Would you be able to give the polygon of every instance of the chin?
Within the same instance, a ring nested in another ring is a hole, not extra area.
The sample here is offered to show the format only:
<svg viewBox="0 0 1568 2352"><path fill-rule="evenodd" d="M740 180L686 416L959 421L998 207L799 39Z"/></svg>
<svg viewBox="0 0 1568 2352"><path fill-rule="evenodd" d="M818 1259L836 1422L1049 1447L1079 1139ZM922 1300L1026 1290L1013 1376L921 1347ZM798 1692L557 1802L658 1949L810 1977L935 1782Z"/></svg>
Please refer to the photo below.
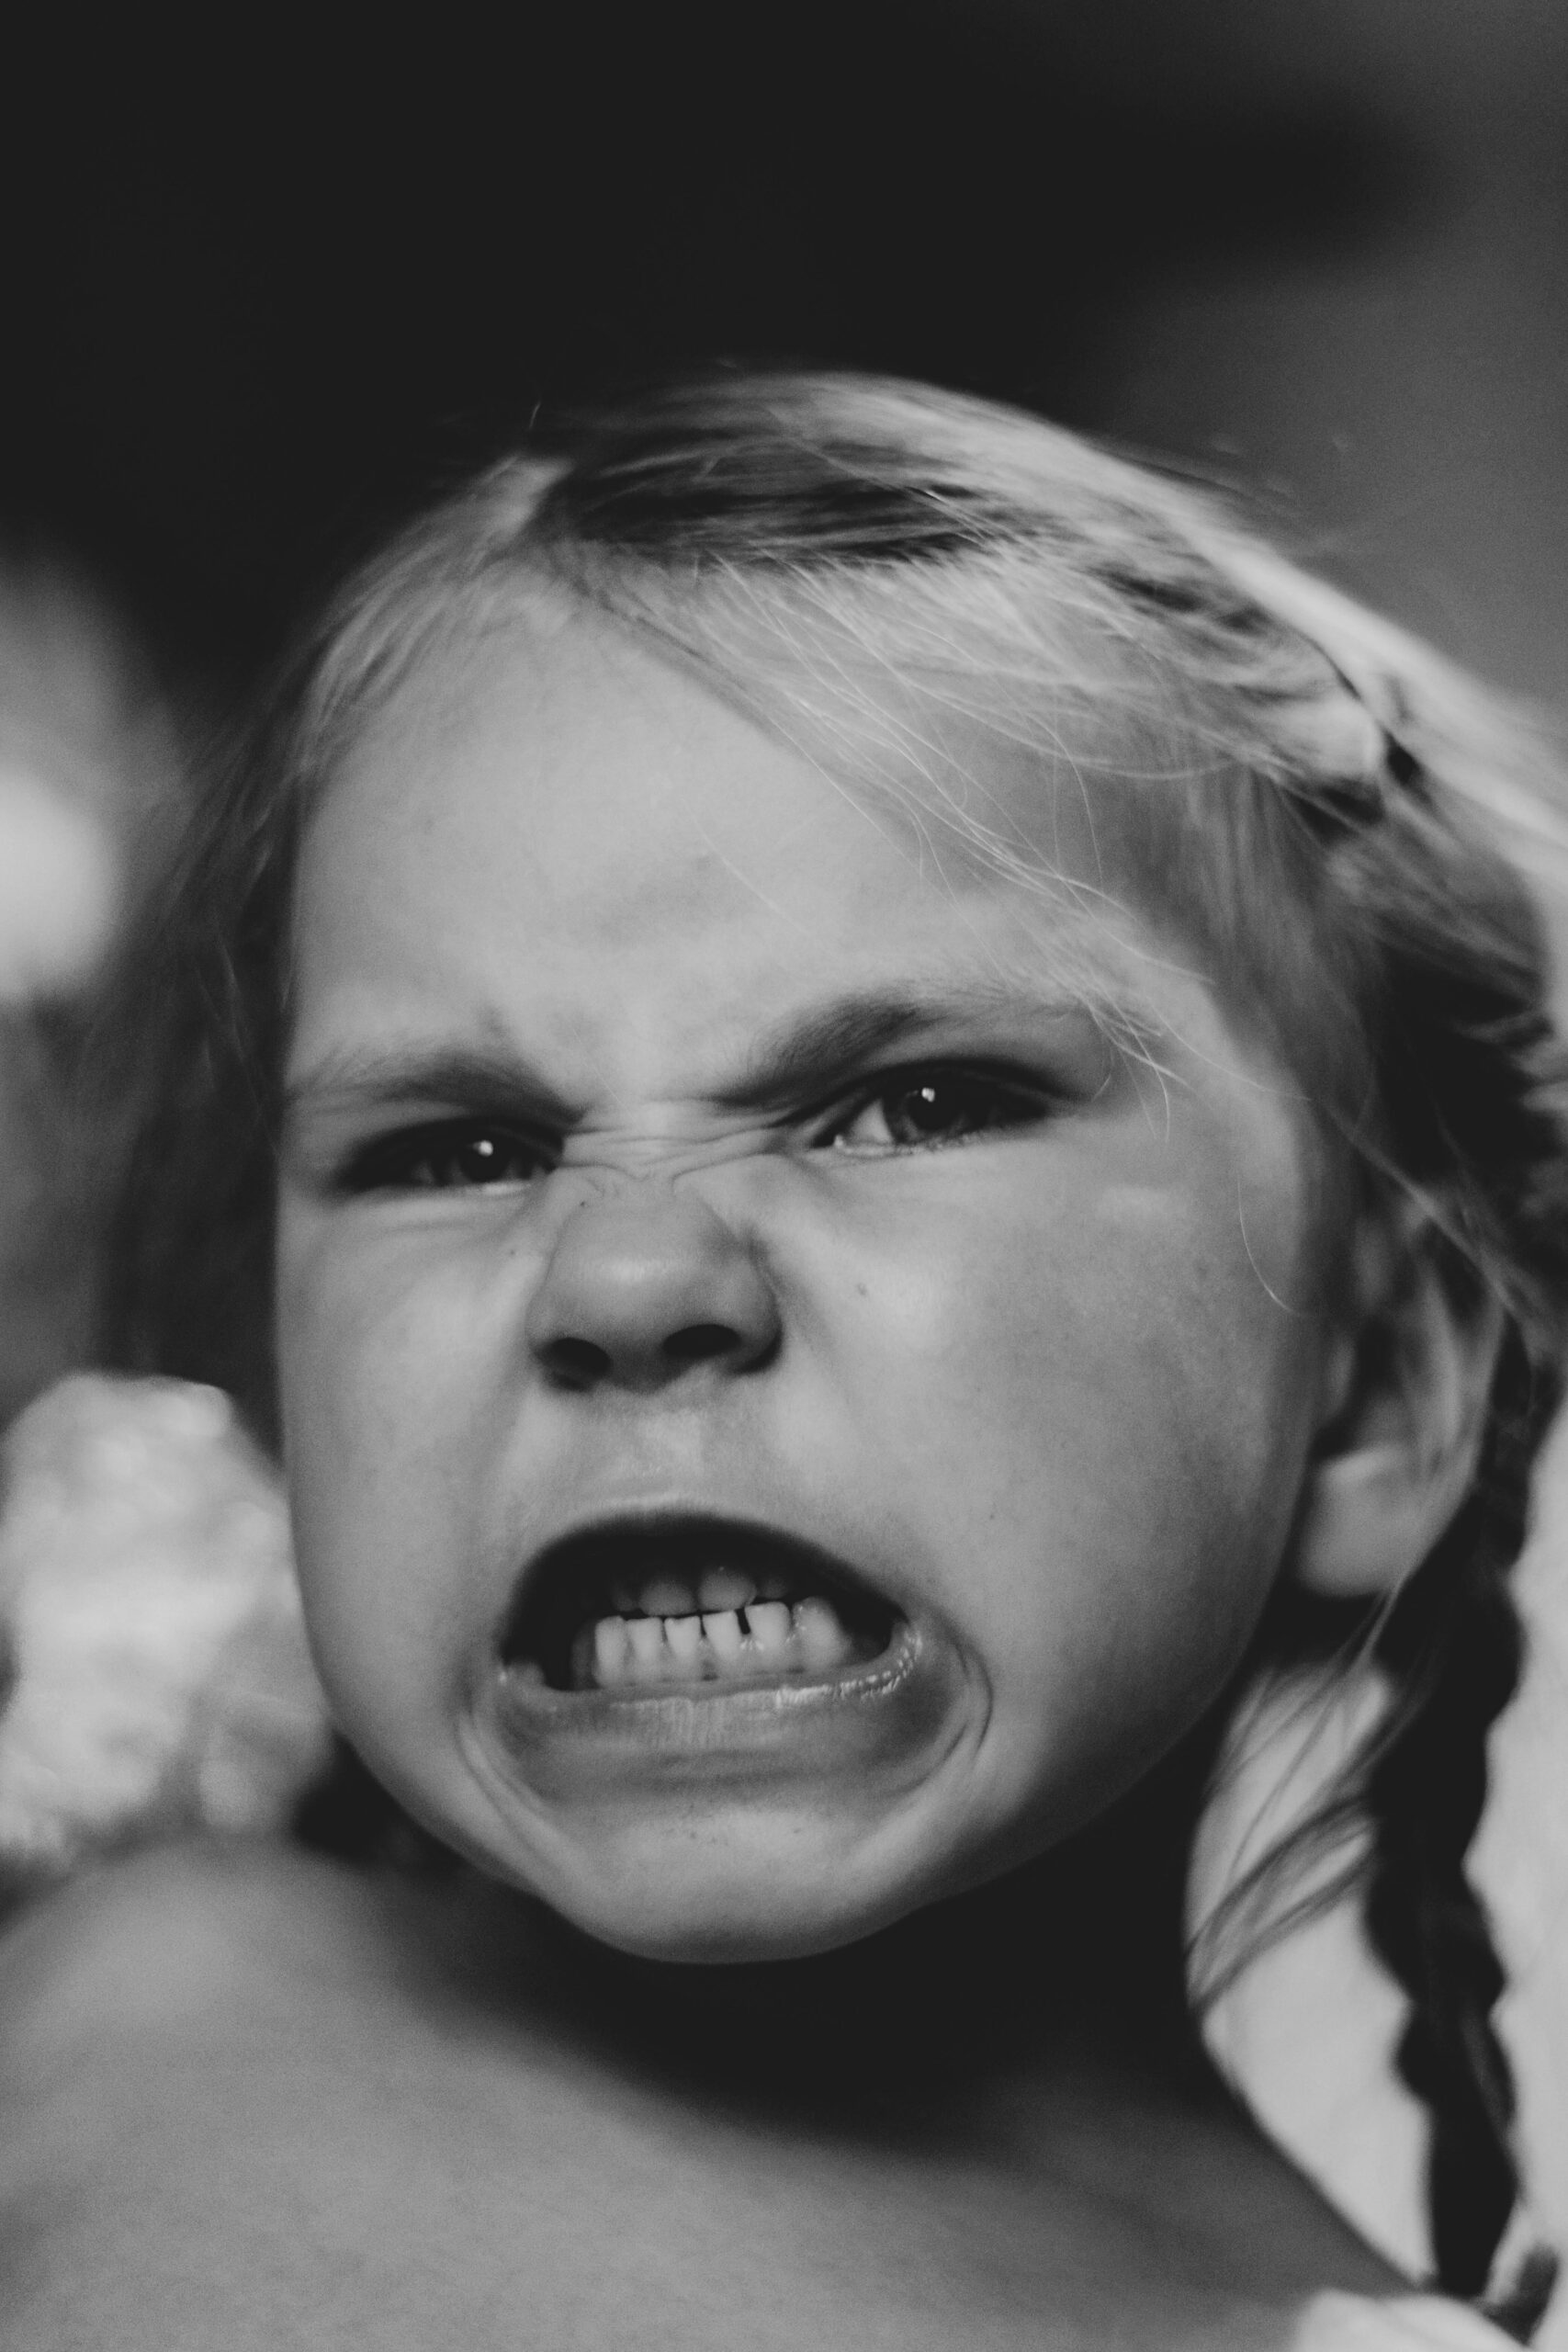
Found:
<svg viewBox="0 0 1568 2352"><path fill-rule="evenodd" d="M945 1885L915 1882L860 1841L820 1835L820 1825L748 1816L727 1823L636 1824L616 1837L566 1843L554 1839L547 1855L493 1842L486 1851L468 1849L486 1871L536 1898L577 1929L624 1953L658 1962L703 1965L790 1961L831 1951L867 1938L948 1891Z"/></svg>
<svg viewBox="0 0 1568 2352"><path fill-rule="evenodd" d="M835 1951L870 1936L913 1906L893 1906L885 1913L852 1910L827 1902L781 1900L775 1890L748 1900L748 1890L702 1892L689 1903L671 1902L663 1891L645 1901L622 1897L552 1905L573 1925L599 1941L633 1957L676 1964L721 1965L788 1962Z"/></svg>

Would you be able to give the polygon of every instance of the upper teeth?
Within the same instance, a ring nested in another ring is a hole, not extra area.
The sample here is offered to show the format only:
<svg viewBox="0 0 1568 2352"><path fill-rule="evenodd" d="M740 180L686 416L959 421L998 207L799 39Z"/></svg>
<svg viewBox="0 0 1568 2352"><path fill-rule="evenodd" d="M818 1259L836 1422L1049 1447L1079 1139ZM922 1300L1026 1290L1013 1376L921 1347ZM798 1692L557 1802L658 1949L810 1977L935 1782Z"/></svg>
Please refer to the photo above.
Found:
<svg viewBox="0 0 1568 2352"><path fill-rule="evenodd" d="M677 1679L728 1679L802 1669L827 1671L852 1657L854 1644L829 1600L813 1595L792 1607L782 1600L751 1599L744 1607L690 1609L629 1616L618 1613L598 1619L578 1645L579 1678L603 1687ZM697 1594L705 1600L711 1578L732 1572L708 1571L700 1581ZM666 1579L644 1586L644 1601L655 1590L664 1599Z"/></svg>
<svg viewBox="0 0 1568 2352"><path fill-rule="evenodd" d="M783 1577L764 1571L760 1577L721 1564L705 1568L694 1578L675 1570L659 1569L638 1579L623 1575L613 1579L609 1593L616 1611L626 1616L640 1614L667 1618L741 1610L756 1600L776 1600L784 1596L788 1589Z"/></svg>

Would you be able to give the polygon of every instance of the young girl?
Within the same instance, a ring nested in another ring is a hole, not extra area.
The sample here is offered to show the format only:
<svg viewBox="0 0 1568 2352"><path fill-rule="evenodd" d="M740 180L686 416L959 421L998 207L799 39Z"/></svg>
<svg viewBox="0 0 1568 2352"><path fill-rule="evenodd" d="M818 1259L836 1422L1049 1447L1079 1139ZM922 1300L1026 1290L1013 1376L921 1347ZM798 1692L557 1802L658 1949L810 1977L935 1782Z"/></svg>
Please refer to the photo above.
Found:
<svg viewBox="0 0 1568 2352"><path fill-rule="evenodd" d="M306 646L255 758L206 817L153 956L170 1014L159 1104L140 1139L117 1309L120 1360L224 1383L282 1440L311 1647L347 1747L304 1820L317 1849L171 1850L81 1878L13 1932L4 1960L8 2346L1393 2346L1500 2341L1458 2302L1414 2300L1221 2092L1197 2055L1182 1987L1182 1884L1192 1828L1239 1692L1310 1660L1382 1679L1379 1720L1269 1886L1350 1826L1369 1936L1411 2003L1399 2064L1428 2110L1436 2285L1479 2299L1517 2198L1494 1950L1462 1868L1519 1651L1509 1591L1533 1455L1557 1400L1568 1291L1568 1170L1540 926L1483 813L1525 806L1530 750L1428 656L1278 560L1202 500L1017 413L896 384L773 376L675 391L586 429L564 456L519 455L448 500L350 583Z"/></svg>

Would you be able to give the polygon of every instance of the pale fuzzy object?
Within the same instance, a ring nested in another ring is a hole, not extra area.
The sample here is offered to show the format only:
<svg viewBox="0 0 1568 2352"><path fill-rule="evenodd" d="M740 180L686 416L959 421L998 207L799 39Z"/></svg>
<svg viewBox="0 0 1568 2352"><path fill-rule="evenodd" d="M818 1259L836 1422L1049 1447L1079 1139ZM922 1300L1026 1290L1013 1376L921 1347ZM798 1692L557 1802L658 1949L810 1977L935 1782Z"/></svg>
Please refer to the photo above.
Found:
<svg viewBox="0 0 1568 2352"><path fill-rule="evenodd" d="M279 1828L329 1749L326 1708L308 1657L279 1481L239 1428L229 1401L216 1390L178 1382L74 1375L51 1389L16 1421L4 1442L5 1507L0 1519L0 1622L15 1681L0 1718L0 1866L15 1882L61 1874L89 1852L186 1828L261 1834Z"/></svg>
<svg viewBox="0 0 1568 2352"><path fill-rule="evenodd" d="M89 979L118 923L127 888L156 872L171 848L183 798L181 753L171 720L137 644L113 604L62 561L0 557L0 1002L19 1006L37 994L68 991Z"/></svg>
<svg viewBox="0 0 1568 2352"><path fill-rule="evenodd" d="M120 875L108 827L92 808L49 783L17 754L0 752L0 1001L19 1003L34 997L82 985L107 948L118 911Z"/></svg>

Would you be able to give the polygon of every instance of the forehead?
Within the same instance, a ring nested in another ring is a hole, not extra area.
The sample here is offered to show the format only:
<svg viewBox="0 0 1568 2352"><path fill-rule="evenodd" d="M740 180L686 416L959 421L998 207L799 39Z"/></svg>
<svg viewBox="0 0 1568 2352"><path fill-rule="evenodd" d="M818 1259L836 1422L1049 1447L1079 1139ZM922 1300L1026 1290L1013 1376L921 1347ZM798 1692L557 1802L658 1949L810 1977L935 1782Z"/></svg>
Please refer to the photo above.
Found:
<svg viewBox="0 0 1568 2352"><path fill-rule="evenodd" d="M298 925L300 990L354 958L406 979L495 961L552 995L606 971L723 963L727 979L813 960L863 977L883 962L1051 973L1077 994L1158 992L1167 950L1129 913L1116 882L1126 808L1111 783L1105 741L1042 757L950 715L938 726L884 702L861 719L875 755L861 768L784 741L615 625L541 612L479 644L426 665L352 752L311 821L302 865Z"/></svg>

